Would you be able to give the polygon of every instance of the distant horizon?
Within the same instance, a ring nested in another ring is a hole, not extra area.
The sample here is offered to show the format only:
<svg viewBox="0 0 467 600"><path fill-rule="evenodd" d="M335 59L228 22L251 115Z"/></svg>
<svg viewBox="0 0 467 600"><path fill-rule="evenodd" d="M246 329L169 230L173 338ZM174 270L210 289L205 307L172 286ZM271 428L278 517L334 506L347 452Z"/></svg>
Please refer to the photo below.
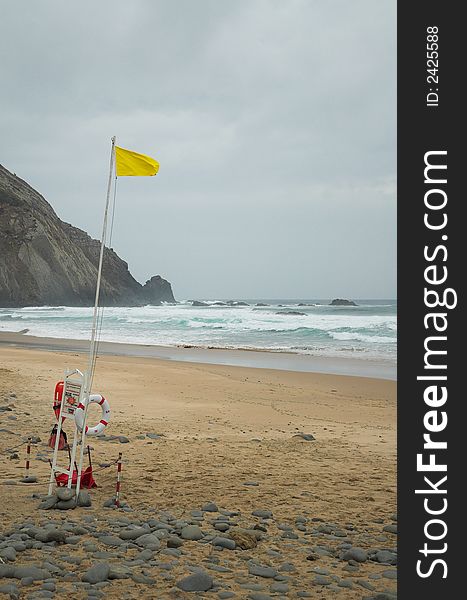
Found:
<svg viewBox="0 0 467 600"><path fill-rule="evenodd" d="M318 304L328 305L327 303L335 299L342 299L357 302L384 302L397 303L397 297L393 298L362 298L346 296L332 296L317 298L313 297L295 298L275 298L255 297L257 298L239 296L227 297L223 298L218 296L202 297L197 297L193 296L185 298L175 299L177 304L196 301L205 302L230 302L228 301L252 303L261 302L274 304L281 303L289 303L312 302ZM92 304L87 305L38 305L16 306L0 306L0 310L4 311L39 308L44 309L48 307L55 308L63 307L72 308L93 308ZM128 308L150 306L157 306L159 305L142 304L140 305L117 305L121 308ZM105 308L115 308L118 306L110 305L99 305ZM339 308L353 308L345 305ZM171 304L163 301L162 305Z"/></svg>

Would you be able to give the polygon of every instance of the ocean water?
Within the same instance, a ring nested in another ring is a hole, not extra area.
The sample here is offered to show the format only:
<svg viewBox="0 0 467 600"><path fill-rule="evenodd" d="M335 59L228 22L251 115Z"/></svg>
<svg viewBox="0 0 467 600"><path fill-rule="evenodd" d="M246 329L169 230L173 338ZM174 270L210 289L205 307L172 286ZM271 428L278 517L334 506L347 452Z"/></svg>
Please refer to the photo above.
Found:
<svg viewBox="0 0 467 600"><path fill-rule="evenodd" d="M222 306L214 304L217 300L204 300L209 306L195 307L188 300L175 305L105 308L99 338L104 341L167 346L187 346L223 348L245 348L323 356L361 358L396 361L397 321L397 304L395 300L357 300L357 307L332 307L326 301L312 300L249 299L248 306ZM90 339L93 308L64 307L36 307L0 309L0 331L28 331L26 335L76 339ZM256 306L259 302L268 306Z"/></svg>

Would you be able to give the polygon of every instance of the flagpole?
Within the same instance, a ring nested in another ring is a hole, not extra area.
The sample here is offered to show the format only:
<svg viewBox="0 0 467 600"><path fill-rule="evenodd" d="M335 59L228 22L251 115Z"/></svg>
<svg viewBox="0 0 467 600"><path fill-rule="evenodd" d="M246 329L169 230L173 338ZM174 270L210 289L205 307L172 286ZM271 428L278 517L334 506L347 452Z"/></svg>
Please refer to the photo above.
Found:
<svg viewBox="0 0 467 600"><path fill-rule="evenodd" d="M95 298L90 346L88 366L88 379L86 393L89 394L93 368L96 342L96 338L100 290L104 253L109 209L114 166L115 156L115 150L116 136L111 137L111 151L109 173L106 200L101 241Z"/></svg>
<svg viewBox="0 0 467 600"><path fill-rule="evenodd" d="M114 168L116 136L111 137L111 149L109 173L106 200L103 223L96 287L92 326L88 364L88 368L85 374L84 399L84 410L83 429L81 433L81 441L80 456L77 473L76 496L77 498L79 493L85 441L87 412L89 403L89 397L91 390L91 386L96 348L96 336L97 330L99 301L104 253L107 229L108 216Z"/></svg>

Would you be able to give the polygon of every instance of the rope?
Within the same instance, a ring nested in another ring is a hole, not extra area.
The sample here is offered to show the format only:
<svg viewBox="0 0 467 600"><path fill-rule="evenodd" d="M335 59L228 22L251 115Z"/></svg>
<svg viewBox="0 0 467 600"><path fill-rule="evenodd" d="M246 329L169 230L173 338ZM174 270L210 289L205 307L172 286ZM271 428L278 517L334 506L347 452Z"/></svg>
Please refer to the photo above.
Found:
<svg viewBox="0 0 467 600"><path fill-rule="evenodd" d="M109 247L111 247L113 231L114 223L115 211L116 201L117 183L118 179L116 175L115 178L114 188L113 203L112 212L111 223L109 241Z"/></svg>
<svg viewBox="0 0 467 600"><path fill-rule="evenodd" d="M105 466L96 469L92 468L92 475L103 471L117 464L118 462L118 458ZM37 489L38 488L48 488L49 483L42 483L38 482L38 483L29 484L25 484L25 486ZM102 477L103 481L109 480L111 476L113 481L115 480L115 477L109 474L107 477ZM78 479L80 479L87 474L83 472Z"/></svg>
<svg viewBox="0 0 467 600"><path fill-rule="evenodd" d="M101 339L102 330L104 313L105 308L105 306L98 307L98 322L95 346L94 347L94 353L92 359L92 370L90 376L90 389L92 389L98 352ZM109 240L109 248L111 248L114 225L115 211L116 204L117 184L118 179L116 175L115 177L113 198L112 201L112 212L110 229ZM105 239L104 244L105 246ZM105 252L104 255L105 258Z"/></svg>
<svg viewBox="0 0 467 600"><path fill-rule="evenodd" d="M20 444L14 447L10 448L0 451L0 454L4 454L5 455L11 453L19 448L24 445L28 443L28 441L25 441Z"/></svg>

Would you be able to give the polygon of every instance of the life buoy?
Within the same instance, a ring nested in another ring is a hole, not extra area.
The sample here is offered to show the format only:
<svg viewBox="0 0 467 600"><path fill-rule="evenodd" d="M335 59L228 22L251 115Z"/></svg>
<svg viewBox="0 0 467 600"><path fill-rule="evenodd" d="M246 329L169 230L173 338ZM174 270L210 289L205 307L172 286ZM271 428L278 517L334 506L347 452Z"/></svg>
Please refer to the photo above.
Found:
<svg viewBox="0 0 467 600"><path fill-rule="evenodd" d="M110 421L111 412L109 403L101 394L91 394L89 397L89 403L98 403L101 407L102 413L101 420L93 427L86 426L85 431L86 435L93 436L99 435L103 431ZM85 405L80 402L75 412L75 422L79 430L82 431L84 422Z"/></svg>

